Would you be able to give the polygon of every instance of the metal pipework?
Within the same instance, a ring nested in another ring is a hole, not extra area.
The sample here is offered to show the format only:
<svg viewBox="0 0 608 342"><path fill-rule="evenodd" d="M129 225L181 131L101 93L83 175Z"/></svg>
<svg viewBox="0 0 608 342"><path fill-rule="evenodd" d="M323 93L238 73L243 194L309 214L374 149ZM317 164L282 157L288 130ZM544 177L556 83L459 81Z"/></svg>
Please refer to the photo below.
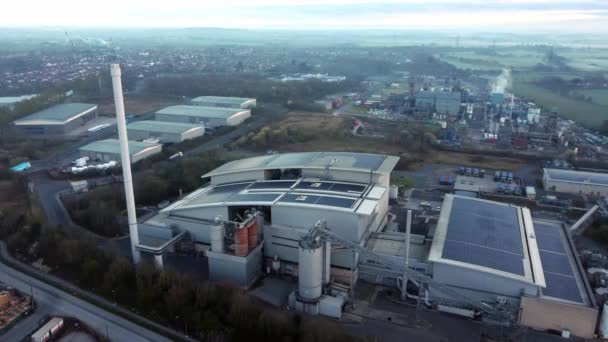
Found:
<svg viewBox="0 0 608 342"><path fill-rule="evenodd" d="M137 264L141 259L140 251L136 247L139 243L138 229L133 187L129 149L126 124L120 67L119 64L111 64L111 73L113 88L114 100L117 119L117 125L120 144L121 158L121 163L122 167L127 208L129 230L133 262Z"/></svg>

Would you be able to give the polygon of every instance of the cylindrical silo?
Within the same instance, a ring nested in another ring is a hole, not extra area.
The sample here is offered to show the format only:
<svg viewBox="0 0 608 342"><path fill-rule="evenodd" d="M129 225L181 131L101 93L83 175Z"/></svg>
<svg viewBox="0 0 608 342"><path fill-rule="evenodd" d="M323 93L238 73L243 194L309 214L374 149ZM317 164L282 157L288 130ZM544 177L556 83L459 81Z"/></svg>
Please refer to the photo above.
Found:
<svg viewBox="0 0 608 342"><path fill-rule="evenodd" d="M257 222L256 220L252 220L247 229L248 231L248 245L249 249L251 249L255 248L258 244L258 227Z"/></svg>
<svg viewBox="0 0 608 342"><path fill-rule="evenodd" d="M249 250L248 243L248 231L247 226L240 226L240 225L236 227L235 226L234 235L235 255L240 256L247 256Z"/></svg>
<svg viewBox="0 0 608 342"><path fill-rule="evenodd" d="M389 198L392 199L396 200L398 197L398 193L399 187L396 185L391 185L390 187L389 194Z"/></svg>
<svg viewBox="0 0 608 342"><path fill-rule="evenodd" d="M223 253L225 249L224 248L224 224L217 220L210 226L210 230L211 250L214 252Z"/></svg>
<svg viewBox="0 0 608 342"><path fill-rule="evenodd" d="M300 242L299 250L298 293L299 297L304 300L315 300L322 296L323 256L323 242L318 239L305 239Z"/></svg>

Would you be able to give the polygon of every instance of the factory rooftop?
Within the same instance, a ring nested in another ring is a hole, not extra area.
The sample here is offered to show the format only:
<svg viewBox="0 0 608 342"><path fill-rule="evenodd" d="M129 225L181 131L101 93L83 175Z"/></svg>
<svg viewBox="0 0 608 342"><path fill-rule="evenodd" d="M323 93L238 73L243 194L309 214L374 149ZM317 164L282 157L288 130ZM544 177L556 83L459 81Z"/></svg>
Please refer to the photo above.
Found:
<svg viewBox="0 0 608 342"><path fill-rule="evenodd" d="M191 101L194 103L224 103L234 105L241 105L246 102L256 100L252 98L231 97L211 96L198 96Z"/></svg>
<svg viewBox="0 0 608 342"><path fill-rule="evenodd" d="M397 163L399 159L398 157L385 155L347 152L303 152L301 153L292 153L268 155L238 160L227 163L202 176L205 177L211 177L219 175L248 171L254 171L272 169L321 169L342 170L363 172L390 173Z"/></svg>
<svg viewBox="0 0 608 342"><path fill-rule="evenodd" d="M174 105L162 109L156 112L157 114L172 115L194 116L198 117L211 118L226 119L237 113L244 111L244 109L238 108L210 107L201 106L181 105Z"/></svg>
<svg viewBox="0 0 608 342"><path fill-rule="evenodd" d="M101 153L120 154L120 143L118 139L107 139L93 142L84 146L80 147L79 150L86 151ZM128 141L129 149L130 154L136 154L150 148L154 148L158 146L158 144L135 141Z"/></svg>
<svg viewBox="0 0 608 342"><path fill-rule="evenodd" d="M561 169L555 169L545 168L544 171L546 178L551 181L571 183L582 183L591 185L604 186L608 186L608 174L597 173L593 172L580 171Z"/></svg>
<svg viewBox="0 0 608 342"><path fill-rule="evenodd" d="M194 129L200 128L201 125L182 123L167 122L153 121L144 120L142 121L137 121L129 124L126 128L133 130L138 130L152 132L157 132L178 134L182 134Z"/></svg>
<svg viewBox="0 0 608 342"><path fill-rule="evenodd" d="M10 105L23 101L31 99L37 96L39 96L35 94L30 95L15 96L7 97L0 97L0 106L5 105Z"/></svg>
<svg viewBox="0 0 608 342"><path fill-rule="evenodd" d="M429 262L442 263L488 273L544 287L545 281L538 247L534 235L534 230L529 210L525 208L474 198L451 195L446 195L435 233L429 257Z"/></svg>
<svg viewBox="0 0 608 342"><path fill-rule="evenodd" d="M204 187L192 193L163 210L173 212L177 210L230 205L234 206L247 205L279 205L323 208L331 210L354 212L364 215L370 215L376 203L382 196L387 189L383 187L351 182L341 182L299 179L295 180L275 180L251 182L241 182Z"/></svg>
<svg viewBox="0 0 608 342"><path fill-rule="evenodd" d="M34 113L13 122L17 125L32 124L44 124L48 125L55 124L64 124L90 112L97 109L97 105L84 103L68 103L64 104L60 104Z"/></svg>

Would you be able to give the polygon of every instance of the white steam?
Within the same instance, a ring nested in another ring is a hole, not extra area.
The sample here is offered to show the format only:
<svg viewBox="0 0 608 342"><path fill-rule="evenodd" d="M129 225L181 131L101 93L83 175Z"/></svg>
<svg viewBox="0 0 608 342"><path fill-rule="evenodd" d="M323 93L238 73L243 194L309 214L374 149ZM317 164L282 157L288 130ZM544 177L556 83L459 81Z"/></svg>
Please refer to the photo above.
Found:
<svg viewBox="0 0 608 342"><path fill-rule="evenodd" d="M505 90L510 83L511 81L511 75L509 70L507 69L503 69L500 75L497 76L497 77L492 84L492 92L497 93L504 93Z"/></svg>

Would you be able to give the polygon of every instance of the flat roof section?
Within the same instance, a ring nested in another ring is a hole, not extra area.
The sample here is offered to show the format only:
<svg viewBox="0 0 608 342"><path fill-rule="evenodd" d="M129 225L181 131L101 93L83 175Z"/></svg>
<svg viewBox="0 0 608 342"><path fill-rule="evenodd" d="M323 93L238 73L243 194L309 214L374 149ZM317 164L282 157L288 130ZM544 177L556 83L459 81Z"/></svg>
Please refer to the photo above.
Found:
<svg viewBox="0 0 608 342"><path fill-rule="evenodd" d="M209 118L226 119L236 114L247 110L245 109L235 108L213 107L196 106L184 105L174 105L162 109L156 112L157 114L170 115L176 115L191 116Z"/></svg>
<svg viewBox="0 0 608 342"><path fill-rule="evenodd" d="M285 193L260 193L254 192L256 193L241 193L234 196L230 198L226 201L227 204L238 203L273 203L280 197Z"/></svg>
<svg viewBox="0 0 608 342"><path fill-rule="evenodd" d="M390 173L397 163L400 158L393 156L375 154L344 152L305 152L301 153L293 153L268 155L238 160L227 163L204 175L201 177L211 177L219 175L249 171L254 171L272 169L296 169L303 168L339 170L385 173Z"/></svg>
<svg viewBox="0 0 608 342"><path fill-rule="evenodd" d="M84 146L80 147L79 150L83 151L87 151L101 153L105 153L120 154L120 141L117 139L107 139L93 142ZM129 148L129 152L131 155L136 154L148 148L153 147L159 146L159 144L145 142L133 141L128 141Z"/></svg>
<svg viewBox="0 0 608 342"><path fill-rule="evenodd" d="M533 276L540 271L536 266L538 259L535 243L529 243L528 238L532 238L533 232L531 223L529 228L524 227L525 222L532 222L529 218L529 211L511 205L474 198L449 195L445 196L440 216L436 229L429 261L464 267L524 281L544 285L542 278Z"/></svg>
<svg viewBox="0 0 608 342"><path fill-rule="evenodd" d="M548 179L552 181L575 183L579 183L592 185L603 186L608 186L608 174L599 173L591 172L570 170L558 169L553 169L545 168L544 172Z"/></svg>
<svg viewBox="0 0 608 342"><path fill-rule="evenodd" d="M0 97L0 104L5 104L3 105L10 104L14 104L23 101L31 99L39 95L33 94L31 95L14 96Z"/></svg>
<svg viewBox="0 0 608 342"><path fill-rule="evenodd" d="M133 122L127 125L127 129L138 130L150 132L170 133L177 134L182 134L194 129L202 128L201 125L182 123L164 122L156 121L145 120Z"/></svg>
<svg viewBox="0 0 608 342"><path fill-rule="evenodd" d="M534 222L536 237L546 281L546 288L541 289L543 296L573 302L580 304L588 304L589 302L585 294L583 280L576 270L574 257L570 251L566 239L565 232L559 223L554 223L546 221L535 220Z"/></svg>
<svg viewBox="0 0 608 342"><path fill-rule="evenodd" d="M192 102L201 102L222 103L237 104L239 105L243 103L248 101L255 100L254 98L229 97L215 96L200 96L193 99L192 98Z"/></svg>
<svg viewBox="0 0 608 342"><path fill-rule="evenodd" d="M96 109L98 105L83 103L67 103L65 104L59 104L37 112L33 113L15 121L15 125L34 124L61 124L66 123L78 116Z"/></svg>

